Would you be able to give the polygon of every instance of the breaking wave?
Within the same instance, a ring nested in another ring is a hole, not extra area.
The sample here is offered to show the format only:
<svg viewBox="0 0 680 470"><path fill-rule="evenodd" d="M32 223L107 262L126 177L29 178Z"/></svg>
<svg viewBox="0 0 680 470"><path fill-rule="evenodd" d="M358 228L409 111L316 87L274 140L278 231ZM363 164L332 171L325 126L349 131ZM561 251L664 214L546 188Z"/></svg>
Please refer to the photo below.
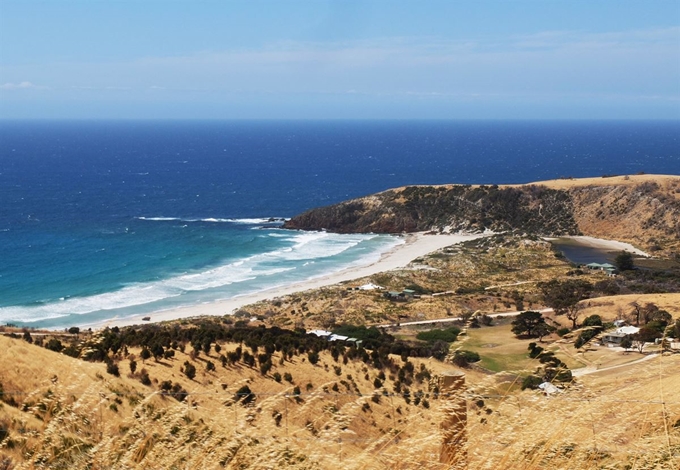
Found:
<svg viewBox="0 0 680 470"><path fill-rule="evenodd" d="M27 305L0 307L0 322L19 322L28 323L60 318L65 316L108 313L109 318L117 315L120 310L139 307L149 312L220 299L233 297L277 286L284 286L339 271L348 267L371 263L378 259L380 254L401 242L394 237L375 235L344 235L322 232L279 231L269 239L272 243L267 251L236 259L200 270L182 273L161 280L126 285L114 291L79 297L69 297Z"/></svg>

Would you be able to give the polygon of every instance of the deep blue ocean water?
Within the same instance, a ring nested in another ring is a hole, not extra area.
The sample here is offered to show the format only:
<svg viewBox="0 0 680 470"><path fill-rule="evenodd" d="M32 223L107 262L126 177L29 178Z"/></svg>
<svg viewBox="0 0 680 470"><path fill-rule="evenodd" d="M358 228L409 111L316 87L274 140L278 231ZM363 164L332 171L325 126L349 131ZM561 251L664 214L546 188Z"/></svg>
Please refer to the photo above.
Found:
<svg viewBox="0 0 680 470"><path fill-rule="evenodd" d="M468 183L519 183L570 176L579 177L640 172L680 174L680 122L609 122L571 121L538 122L378 121L277 122L121 121L18 122L0 121L0 324L8 322L33 326L62 327L221 299L301 280L374 259L398 241L388 236L305 233L282 230L268 219L288 217L311 208L407 184Z"/></svg>

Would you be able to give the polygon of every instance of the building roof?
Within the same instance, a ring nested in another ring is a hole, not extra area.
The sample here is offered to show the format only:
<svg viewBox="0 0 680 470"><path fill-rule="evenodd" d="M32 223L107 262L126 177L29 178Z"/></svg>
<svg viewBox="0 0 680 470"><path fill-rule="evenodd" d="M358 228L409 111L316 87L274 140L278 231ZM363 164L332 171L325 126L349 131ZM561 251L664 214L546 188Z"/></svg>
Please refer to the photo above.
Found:
<svg viewBox="0 0 680 470"><path fill-rule="evenodd" d="M372 283L368 283L358 287L358 289L363 290L369 290L384 289L384 287Z"/></svg>
<svg viewBox="0 0 680 470"><path fill-rule="evenodd" d="M345 341L350 337L346 336L333 334L329 337L329 341Z"/></svg>
<svg viewBox="0 0 680 470"><path fill-rule="evenodd" d="M311 334L313 334L320 337L326 337L331 335L333 333L332 332L324 330L311 330L306 333Z"/></svg>
<svg viewBox="0 0 680 470"><path fill-rule="evenodd" d="M623 326L625 327L621 327L616 330L616 333L620 333L625 335L634 334L638 333L641 329L633 326Z"/></svg>

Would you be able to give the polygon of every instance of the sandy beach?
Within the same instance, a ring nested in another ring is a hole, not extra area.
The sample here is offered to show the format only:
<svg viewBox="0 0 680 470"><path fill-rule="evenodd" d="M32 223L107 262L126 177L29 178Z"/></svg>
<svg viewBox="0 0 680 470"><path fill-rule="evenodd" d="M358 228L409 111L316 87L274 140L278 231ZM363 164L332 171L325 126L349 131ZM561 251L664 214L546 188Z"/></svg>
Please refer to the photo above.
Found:
<svg viewBox="0 0 680 470"><path fill-rule="evenodd" d="M206 315L215 316L230 314L246 305L302 291L319 288L369 276L381 272L402 268L415 259L442 248L465 241L483 237L491 234L434 234L416 233L403 236L404 243L399 245L384 253L378 261L368 265L355 267L302 282L274 288L221 301L123 318L113 318L100 323L77 325L86 328L100 329L105 327L124 326L154 322L159 322ZM150 317L150 321L143 321L142 317Z"/></svg>

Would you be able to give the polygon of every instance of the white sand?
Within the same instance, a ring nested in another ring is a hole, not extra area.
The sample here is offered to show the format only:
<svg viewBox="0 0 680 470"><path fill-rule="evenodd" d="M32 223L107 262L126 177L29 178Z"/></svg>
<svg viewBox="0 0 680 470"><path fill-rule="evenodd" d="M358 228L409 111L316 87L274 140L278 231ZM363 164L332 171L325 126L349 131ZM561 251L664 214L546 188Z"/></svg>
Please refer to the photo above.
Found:
<svg viewBox="0 0 680 470"><path fill-rule="evenodd" d="M423 233L407 234L403 243L384 253L378 261L368 265L351 268L321 277L286 286L274 288L221 301L206 304L191 306L119 319L115 318L100 323L78 326L96 329L108 327L150 323L141 319L147 316L151 317L150 322L157 322L208 315L219 316L232 313L241 307L264 300L283 296L306 290L314 289L368 276L381 272L402 268L415 259L445 247L465 241L490 235L493 233L477 234L449 234L427 235Z"/></svg>
<svg viewBox="0 0 680 470"><path fill-rule="evenodd" d="M612 251L627 251L634 254L645 257L650 257L651 255L643 251L636 248L632 245L627 243L611 240L601 239L588 236L565 236L559 238L570 239L576 241L582 245ZM546 238L547 241L556 240L556 238Z"/></svg>

